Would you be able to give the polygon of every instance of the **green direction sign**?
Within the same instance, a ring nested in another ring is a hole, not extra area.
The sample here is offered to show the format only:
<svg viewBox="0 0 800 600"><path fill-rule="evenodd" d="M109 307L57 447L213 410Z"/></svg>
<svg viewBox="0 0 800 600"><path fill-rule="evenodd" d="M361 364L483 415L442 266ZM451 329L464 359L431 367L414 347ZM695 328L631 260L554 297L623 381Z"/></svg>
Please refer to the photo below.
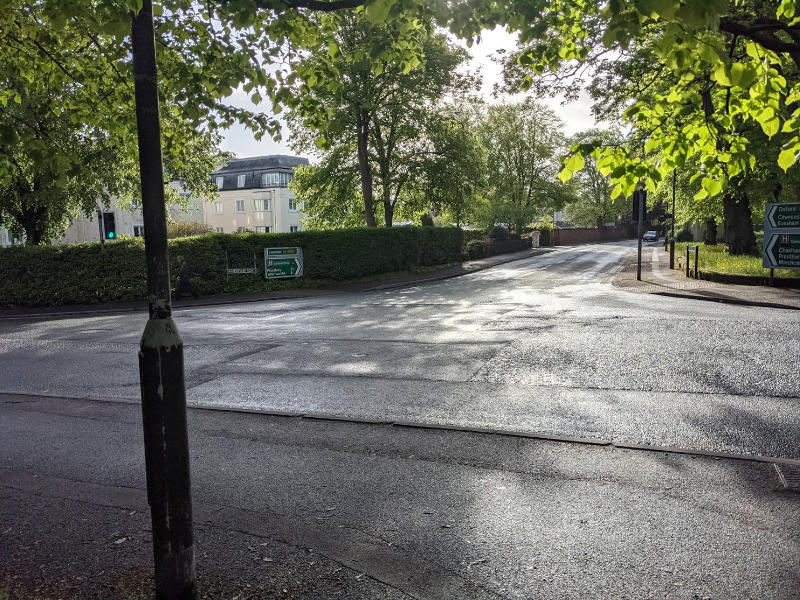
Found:
<svg viewBox="0 0 800 600"><path fill-rule="evenodd" d="M800 203L771 203L766 205L765 210L765 229L800 228Z"/></svg>
<svg viewBox="0 0 800 600"><path fill-rule="evenodd" d="M800 233L781 233L765 236L764 257L763 266L767 268L777 268L800 269Z"/></svg>
<svg viewBox="0 0 800 600"><path fill-rule="evenodd" d="M302 248L296 247L284 247L280 248L265 248L265 279L301 277L303 274L303 255Z"/></svg>

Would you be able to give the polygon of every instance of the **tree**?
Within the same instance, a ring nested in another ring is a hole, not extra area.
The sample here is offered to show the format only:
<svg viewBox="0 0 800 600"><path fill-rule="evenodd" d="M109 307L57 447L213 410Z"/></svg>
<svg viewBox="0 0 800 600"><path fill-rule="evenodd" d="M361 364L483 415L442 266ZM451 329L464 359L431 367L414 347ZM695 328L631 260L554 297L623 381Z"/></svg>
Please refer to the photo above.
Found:
<svg viewBox="0 0 800 600"><path fill-rule="evenodd" d="M585 165L574 177L576 188L574 201L568 203L564 208L570 222L580 226L587 227L602 226L604 222L610 220L618 222L624 219L630 215L630 204L624 196L611 197L612 185L609 177L604 175L598 170L592 157L587 157ZM618 132L606 130L591 129L574 135L570 141L574 145L597 139L603 139L605 144L623 143L622 137Z"/></svg>
<svg viewBox="0 0 800 600"><path fill-rule="evenodd" d="M444 144L436 145L429 132L436 128L436 114L447 94L461 94L473 82L455 71L466 59L466 53L451 46L443 35L433 33L432 25L423 26L417 34L421 52L415 63L373 62L374 47L391 47L393 40L391 28L373 24L364 14L328 16L321 20L334 28L328 36L320 40L321 48L291 63L292 70L298 77L294 80L293 97L300 99L293 105L289 122L301 149L310 150L312 143L323 150L320 169L328 177L339 177L338 182L322 182L322 188L350 200L356 193L350 186L357 182L363 204L363 217L367 226L377 226L376 205L381 205L383 225L391 227L396 209L413 200L412 188L423 175L431 160L451 146ZM334 86L315 86L316 81L338 81ZM459 160L457 155L449 155L448 160Z"/></svg>
<svg viewBox="0 0 800 600"><path fill-rule="evenodd" d="M303 166L296 169L290 187L300 201L304 202L307 218L302 222L306 229L332 229L364 226L365 220L364 203L359 190L359 176L358 165L353 159L353 148L343 145L330 152L320 166Z"/></svg>
<svg viewBox="0 0 800 600"><path fill-rule="evenodd" d="M528 100L518 103L491 105L481 129L488 155L488 183L490 190L490 209L493 220L514 225L518 231L542 213L559 207L572 198L569 188L555 179L559 169L559 156L565 146L563 125L554 112L535 100Z"/></svg>
<svg viewBox="0 0 800 600"><path fill-rule="evenodd" d="M470 103L463 107L451 107L432 116L428 124L427 132L433 151L425 155L422 166L422 176L415 185L419 199L415 204L424 210L432 210L444 220L459 226L474 219L476 215L476 210L487 190L488 155L478 128L480 107Z"/></svg>
<svg viewBox="0 0 800 600"><path fill-rule="evenodd" d="M66 7L48 2L8 2L3 4L0 26L0 222L31 244L47 243L59 235L78 212L93 213L99 203L107 206L113 195L128 203L139 195L133 115L132 85L125 75L130 71L129 49L114 37L92 27L98 22L81 7ZM165 167L168 176L181 179L196 198L207 198L214 194L207 177L224 156L217 148L219 137L209 129L197 129L192 111L173 97L161 108L167 152Z"/></svg>
<svg viewBox="0 0 800 600"><path fill-rule="evenodd" d="M800 47L800 27L795 20L794 2L721 1L680 3L676 1L591 3L576 1L560 3L530 17L513 17L517 3L484 7L478 22L492 14L494 19L512 22L512 29L519 30L525 48L518 56L522 86L532 85L536 74L559 72L563 74L599 59L608 49L624 56L646 43L658 67L644 74L624 113L627 120L648 136L645 156L635 149L606 148L595 142L575 147L562 172L565 178L582 168L585 156L593 155L601 172L611 175L617 193L628 195L641 180L652 189L670 172L695 156L700 167L698 199L722 194L726 213L730 218L747 212L747 202L735 190L742 186L727 186L730 179L744 176L754 168L751 140L744 135L749 124L756 124L769 139L783 131L777 163L788 170L800 152L800 89L796 80ZM735 251L747 251L753 234L746 229L747 218L732 220L746 225L729 247ZM644 81L660 81L671 78L671 86L648 86Z"/></svg>

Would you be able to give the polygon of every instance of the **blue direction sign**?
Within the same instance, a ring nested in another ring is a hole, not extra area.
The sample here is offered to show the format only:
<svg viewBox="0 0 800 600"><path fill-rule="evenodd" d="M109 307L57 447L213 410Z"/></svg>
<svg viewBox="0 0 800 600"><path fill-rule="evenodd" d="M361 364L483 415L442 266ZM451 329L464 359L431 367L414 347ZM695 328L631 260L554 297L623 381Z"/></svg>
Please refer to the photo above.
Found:
<svg viewBox="0 0 800 600"><path fill-rule="evenodd" d="M265 248L264 254L265 258L265 279L302 277L303 273L303 255L302 248L298 247L277 247L275 248Z"/></svg>

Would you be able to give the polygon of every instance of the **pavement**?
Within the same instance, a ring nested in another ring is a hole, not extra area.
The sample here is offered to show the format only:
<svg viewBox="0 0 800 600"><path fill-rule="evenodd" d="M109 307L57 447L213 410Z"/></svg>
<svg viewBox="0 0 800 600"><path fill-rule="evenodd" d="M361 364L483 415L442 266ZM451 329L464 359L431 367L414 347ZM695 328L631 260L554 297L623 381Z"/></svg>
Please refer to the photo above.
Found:
<svg viewBox="0 0 800 600"><path fill-rule="evenodd" d="M628 258L623 269L612 284L616 286L630 291L733 304L791 309L800 309L800 289L728 284L686 277L683 270L669 268L669 254L664 249L662 243L645 245L643 249L643 273L641 281L637 280L637 263L635 254Z"/></svg>
<svg viewBox="0 0 800 600"><path fill-rule="evenodd" d="M627 242L559 248L452 278L385 289L303 298L178 308L174 314L184 340L199 584L207 598L798 598L800 593L800 422L800 373L797 369L799 312L773 307L699 301L621 285L636 249ZM137 349L146 314L114 312L0 319L0 591L19 598L145 598L149 592L151 562L138 398Z"/></svg>

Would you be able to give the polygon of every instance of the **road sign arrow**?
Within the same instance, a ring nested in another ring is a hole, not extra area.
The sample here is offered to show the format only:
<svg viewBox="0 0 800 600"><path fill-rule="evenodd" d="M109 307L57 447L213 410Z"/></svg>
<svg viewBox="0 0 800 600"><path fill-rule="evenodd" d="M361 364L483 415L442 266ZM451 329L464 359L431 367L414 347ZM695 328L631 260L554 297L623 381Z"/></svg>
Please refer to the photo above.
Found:
<svg viewBox="0 0 800 600"><path fill-rule="evenodd" d="M774 203L767 205L765 217L765 224L771 229L796 228L800 227L800 203Z"/></svg>
<svg viewBox="0 0 800 600"><path fill-rule="evenodd" d="M796 269L800 268L800 233L787 233L785 234L771 234L766 242L764 248L764 259L763 266L770 268L791 268Z"/></svg>

